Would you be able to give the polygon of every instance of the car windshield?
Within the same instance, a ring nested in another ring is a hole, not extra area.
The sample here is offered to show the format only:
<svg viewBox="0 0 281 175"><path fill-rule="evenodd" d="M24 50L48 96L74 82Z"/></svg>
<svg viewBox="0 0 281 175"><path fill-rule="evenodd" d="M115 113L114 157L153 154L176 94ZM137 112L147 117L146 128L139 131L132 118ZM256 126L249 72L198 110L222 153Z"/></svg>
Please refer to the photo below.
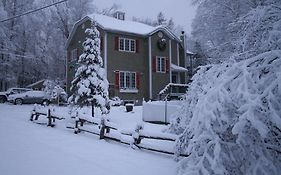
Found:
<svg viewBox="0 0 281 175"><path fill-rule="evenodd" d="M9 88L6 92L10 93L11 92L13 88Z"/></svg>

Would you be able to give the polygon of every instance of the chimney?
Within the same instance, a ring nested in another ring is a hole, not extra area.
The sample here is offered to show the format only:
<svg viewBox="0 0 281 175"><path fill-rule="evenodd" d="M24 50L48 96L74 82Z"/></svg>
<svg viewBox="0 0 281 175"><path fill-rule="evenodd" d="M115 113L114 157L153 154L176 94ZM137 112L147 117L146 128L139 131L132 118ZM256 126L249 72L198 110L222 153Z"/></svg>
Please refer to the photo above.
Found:
<svg viewBox="0 0 281 175"><path fill-rule="evenodd" d="M114 19L115 18L121 20L125 20L125 12L117 11L113 14Z"/></svg>
<svg viewBox="0 0 281 175"><path fill-rule="evenodd" d="M185 32L183 31L181 31L180 39L183 45L184 47L185 45Z"/></svg>

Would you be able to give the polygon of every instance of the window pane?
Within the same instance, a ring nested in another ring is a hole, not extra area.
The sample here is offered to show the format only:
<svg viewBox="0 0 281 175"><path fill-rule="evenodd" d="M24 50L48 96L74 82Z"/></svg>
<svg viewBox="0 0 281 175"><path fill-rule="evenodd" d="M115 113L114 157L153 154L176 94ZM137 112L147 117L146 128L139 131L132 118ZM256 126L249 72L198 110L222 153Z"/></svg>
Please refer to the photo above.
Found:
<svg viewBox="0 0 281 175"><path fill-rule="evenodd" d="M125 78L124 73L125 72L120 72L120 88L124 88L125 87L125 83L124 78Z"/></svg>
<svg viewBox="0 0 281 175"><path fill-rule="evenodd" d="M161 69L161 58L159 57L157 57L157 71L159 71L160 73Z"/></svg>
<svg viewBox="0 0 281 175"><path fill-rule="evenodd" d="M126 72L126 88L130 88L130 73L128 72Z"/></svg>
<svg viewBox="0 0 281 175"><path fill-rule="evenodd" d="M135 78L136 80L135 76L136 78L136 73L132 72L131 74L131 78L132 82L131 81L132 84L131 86L133 90L134 89L136 88L136 83Z"/></svg>
<svg viewBox="0 0 281 175"><path fill-rule="evenodd" d="M131 51L129 50L130 48L130 40L126 39L125 42L125 50L127 51Z"/></svg>
<svg viewBox="0 0 281 175"><path fill-rule="evenodd" d="M120 50L124 50L124 39L122 38L120 38L119 43L120 48L119 46Z"/></svg>
<svg viewBox="0 0 281 175"><path fill-rule="evenodd" d="M135 40L131 40L131 51L134 52L135 52Z"/></svg>
<svg viewBox="0 0 281 175"><path fill-rule="evenodd" d="M166 66L165 62L165 58L162 58L161 61L162 61L161 66L161 72L165 72L165 64Z"/></svg>

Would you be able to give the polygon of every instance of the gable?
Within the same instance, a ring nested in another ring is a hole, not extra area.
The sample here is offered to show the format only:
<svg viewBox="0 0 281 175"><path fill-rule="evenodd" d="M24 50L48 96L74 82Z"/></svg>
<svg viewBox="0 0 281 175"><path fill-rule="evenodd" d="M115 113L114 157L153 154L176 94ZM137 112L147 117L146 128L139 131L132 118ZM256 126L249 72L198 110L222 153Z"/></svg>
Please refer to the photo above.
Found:
<svg viewBox="0 0 281 175"><path fill-rule="evenodd" d="M148 25L133 21L127 21L115 19L115 18L97 14L91 14L93 15L88 15L83 18L75 23L72 29L69 37L66 43L66 47L67 49L70 43L73 38L73 36L76 31L78 26L84 23L88 20L94 20L97 22L97 26L104 30L104 31L108 31L116 33L126 33L136 35L145 36L147 37L152 35L160 31L164 32L169 38L175 40L180 43L181 42L179 38L168 29L162 26L153 27Z"/></svg>

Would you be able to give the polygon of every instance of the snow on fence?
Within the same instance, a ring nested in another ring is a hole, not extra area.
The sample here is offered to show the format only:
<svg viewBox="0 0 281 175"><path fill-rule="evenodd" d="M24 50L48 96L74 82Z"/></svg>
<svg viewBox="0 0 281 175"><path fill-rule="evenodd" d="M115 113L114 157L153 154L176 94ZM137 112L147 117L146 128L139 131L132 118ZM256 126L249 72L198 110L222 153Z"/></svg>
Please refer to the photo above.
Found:
<svg viewBox="0 0 281 175"><path fill-rule="evenodd" d="M53 108L54 109L48 108L46 111L45 107L39 106L35 104L34 107L34 108L31 112L31 114L30 121L34 121L34 122L38 124L45 124L43 123L35 122L36 121L39 119L39 116L46 116L46 117L48 120L47 126L49 126L53 127L56 125L54 124L56 119L58 120L62 120L66 118L62 116L61 116L56 113L55 114L55 109Z"/></svg>
<svg viewBox="0 0 281 175"><path fill-rule="evenodd" d="M142 112L143 117L143 121L150 122L158 122L169 123L171 118L172 118L174 113L178 111L180 106L180 101L154 101L150 102L144 102L143 105L143 114Z"/></svg>
<svg viewBox="0 0 281 175"><path fill-rule="evenodd" d="M108 139L116 141L124 144L131 145L132 148L137 148L157 152L173 155L175 154L173 148L167 148L167 144L174 144L178 137L177 135L166 133L154 133L145 131L142 125L138 124L134 130L120 130L116 125L105 118L95 118L82 114L78 114L77 111L75 118L75 122L74 126L67 126L68 129L73 129L75 134L82 133L80 132L85 132L99 136L100 139ZM54 110L50 108L47 108L35 105L34 109L31 112L31 116L30 120L38 124L44 124L36 122L40 116L45 116L48 120L47 126L55 127L54 126L55 119L62 120L66 118L57 114L56 114ZM162 143L157 145L150 140L155 140ZM189 155L184 154L180 154L180 156L186 157ZM146 140L143 142L141 141Z"/></svg>

